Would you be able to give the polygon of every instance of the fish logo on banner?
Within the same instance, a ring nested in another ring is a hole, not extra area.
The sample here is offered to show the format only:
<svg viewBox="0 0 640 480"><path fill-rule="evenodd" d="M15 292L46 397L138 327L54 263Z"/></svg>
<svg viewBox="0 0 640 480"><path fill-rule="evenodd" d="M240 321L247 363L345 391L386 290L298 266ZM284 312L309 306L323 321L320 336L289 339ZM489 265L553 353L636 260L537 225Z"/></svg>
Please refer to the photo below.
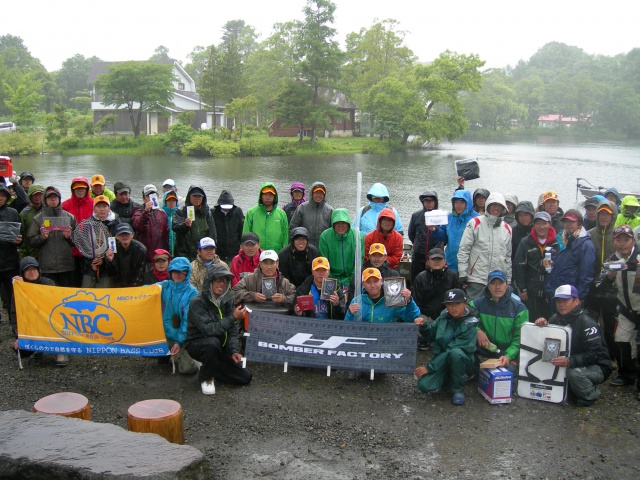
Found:
<svg viewBox="0 0 640 480"><path fill-rule="evenodd" d="M79 343L93 343L97 340L104 344L108 344L121 341L125 335L127 327L123 316L116 310L110 306L110 294L98 299L94 293L81 290L71 297L62 298L62 303L55 306L50 313L49 322L54 331L62 338Z"/></svg>

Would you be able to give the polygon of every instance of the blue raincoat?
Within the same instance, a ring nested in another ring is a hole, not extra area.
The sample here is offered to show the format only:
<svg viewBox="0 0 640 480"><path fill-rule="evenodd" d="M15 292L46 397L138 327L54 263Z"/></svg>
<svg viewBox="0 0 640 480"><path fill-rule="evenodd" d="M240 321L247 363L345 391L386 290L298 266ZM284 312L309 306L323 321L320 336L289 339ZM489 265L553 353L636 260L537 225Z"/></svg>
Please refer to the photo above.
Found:
<svg viewBox="0 0 640 480"><path fill-rule="evenodd" d="M172 260L167 271L187 271L187 275L184 281L177 283L170 279L165 280L156 284L162 286L161 302L162 300L162 316L164 329L166 338L175 342L182 346L186 338L187 322L187 317L191 300L199 293L190 283L190 278L192 270L188 259L184 257L177 257ZM179 317L180 323L178 327L174 327L173 319L175 314Z"/></svg>

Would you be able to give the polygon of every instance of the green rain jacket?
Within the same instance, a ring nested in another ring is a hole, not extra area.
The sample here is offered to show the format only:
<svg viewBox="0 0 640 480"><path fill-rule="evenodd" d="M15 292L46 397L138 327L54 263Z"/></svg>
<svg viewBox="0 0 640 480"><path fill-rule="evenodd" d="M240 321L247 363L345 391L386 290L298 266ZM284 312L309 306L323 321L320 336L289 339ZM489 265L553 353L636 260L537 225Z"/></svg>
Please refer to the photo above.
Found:
<svg viewBox="0 0 640 480"><path fill-rule="evenodd" d="M278 207L278 197L277 190L274 184L270 182L264 182L260 188L258 200L258 204L247 211L243 227L243 234L250 232L257 234L260 240L260 247L264 250L273 250L278 252L289 243L289 226L286 213L283 209ZM261 192L266 187L272 187L276 192L273 208L269 213L261 200Z"/></svg>
<svg viewBox="0 0 640 480"><path fill-rule="evenodd" d="M442 311L439 317L431 323L420 327L420 333L427 341L432 342L432 347L433 357L426 367L429 373L436 372L446 367L446 355L443 354L455 348L459 348L468 356L468 360L473 362L476 348L476 327L478 323L476 316L476 310L469 307L461 318L456 319L452 318L446 309Z"/></svg>
<svg viewBox="0 0 640 480"><path fill-rule="evenodd" d="M634 206L638 207L640 204L638 200L635 196L631 195L626 195L622 200L620 210L620 214L618 215L614 226L624 225L624 224L628 225L633 229L640 225L639 209L637 209L632 216L627 209L628 206Z"/></svg>
<svg viewBox="0 0 640 480"><path fill-rule="evenodd" d="M320 253L329 260L330 268L330 277L338 279L340 286L348 286L355 272L355 253L356 249L355 236L355 230L351 228L350 224L351 220L348 211L342 208L332 210L331 221L332 227L327 229L320 235L319 244ZM349 227L345 234L340 235L335 232L333 225L340 221L348 223ZM361 264L364 257L364 235L360 232L361 252Z"/></svg>

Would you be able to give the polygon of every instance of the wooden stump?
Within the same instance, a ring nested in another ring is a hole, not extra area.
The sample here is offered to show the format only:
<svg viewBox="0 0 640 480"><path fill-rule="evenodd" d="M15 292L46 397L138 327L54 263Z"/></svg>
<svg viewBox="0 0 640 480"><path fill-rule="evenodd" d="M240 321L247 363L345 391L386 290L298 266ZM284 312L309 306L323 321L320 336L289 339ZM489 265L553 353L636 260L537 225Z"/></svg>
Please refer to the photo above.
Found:
<svg viewBox="0 0 640 480"><path fill-rule="evenodd" d="M85 420L90 420L90 405L88 399L83 395L71 392L62 392L47 396L37 401L33 407L33 411L48 414L53 414L68 417L77 418Z"/></svg>
<svg viewBox="0 0 640 480"><path fill-rule="evenodd" d="M177 402L172 400L158 399L152 399L136 403L128 409L128 427L129 431L143 433L154 433L163 437L170 442L178 444L184 444L184 428L182 406Z"/></svg>

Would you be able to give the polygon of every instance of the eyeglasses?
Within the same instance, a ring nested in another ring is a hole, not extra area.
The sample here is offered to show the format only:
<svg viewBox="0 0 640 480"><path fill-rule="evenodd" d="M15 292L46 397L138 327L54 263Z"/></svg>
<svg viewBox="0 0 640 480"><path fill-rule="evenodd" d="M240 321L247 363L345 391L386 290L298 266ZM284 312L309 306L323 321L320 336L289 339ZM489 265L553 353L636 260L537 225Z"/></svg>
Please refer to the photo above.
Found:
<svg viewBox="0 0 640 480"><path fill-rule="evenodd" d="M168 259L164 258L156 258L155 260L154 258L154 263L164 263L168 262Z"/></svg>

